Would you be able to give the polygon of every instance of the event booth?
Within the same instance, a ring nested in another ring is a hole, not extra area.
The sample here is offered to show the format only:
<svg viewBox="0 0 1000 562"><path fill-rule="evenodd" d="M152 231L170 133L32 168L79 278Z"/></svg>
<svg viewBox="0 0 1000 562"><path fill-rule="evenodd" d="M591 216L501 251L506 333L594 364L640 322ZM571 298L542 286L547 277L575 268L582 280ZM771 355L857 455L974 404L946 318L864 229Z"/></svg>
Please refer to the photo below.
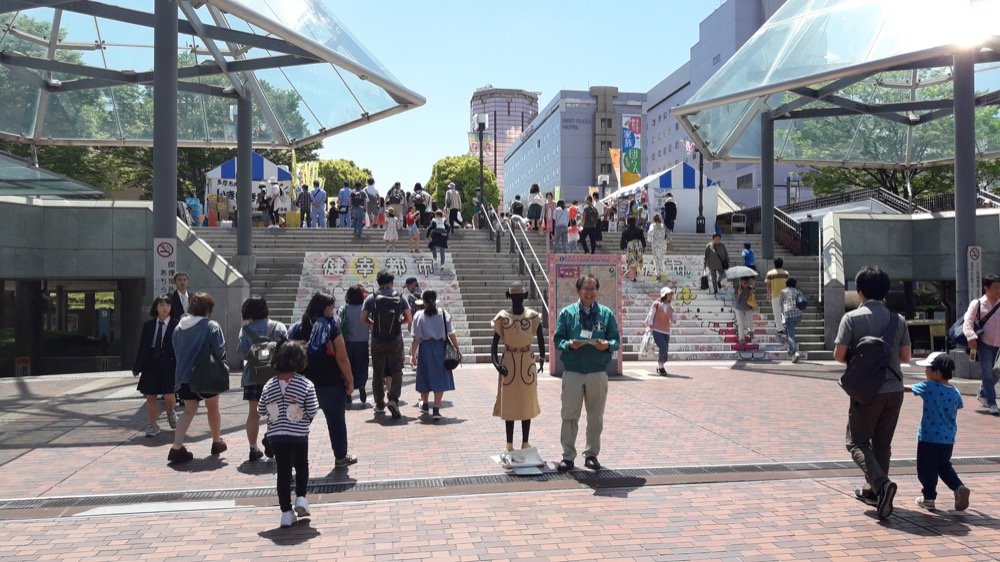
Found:
<svg viewBox="0 0 1000 562"><path fill-rule="evenodd" d="M606 196L602 201L606 204L613 204L619 200L635 194L639 200L645 190L650 210L662 211L668 194L672 196L678 210L674 232L695 233L698 213L700 179L697 169L683 162L669 169L650 175L630 185L625 186ZM714 231L714 225L717 215L719 188L717 183L706 177L704 182L703 197L703 211L709 231Z"/></svg>
<svg viewBox="0 0 1000 562"><path fill-rule="evenodd" d="M236 177L237 168L235 157L206 173L206 183L205 187L206 207L210 214L213 209L219 217L229 217L229 212L235 205L237 188ZM293 192L293 176L287 169L268 160L256 152L252 152L251 158L252 170L251 176L253 189L252 199L255 210L258 204L259 184L267 182L274 177L282 191L282 195L277 206L286 211L291 208L291 199Z"/></svg>

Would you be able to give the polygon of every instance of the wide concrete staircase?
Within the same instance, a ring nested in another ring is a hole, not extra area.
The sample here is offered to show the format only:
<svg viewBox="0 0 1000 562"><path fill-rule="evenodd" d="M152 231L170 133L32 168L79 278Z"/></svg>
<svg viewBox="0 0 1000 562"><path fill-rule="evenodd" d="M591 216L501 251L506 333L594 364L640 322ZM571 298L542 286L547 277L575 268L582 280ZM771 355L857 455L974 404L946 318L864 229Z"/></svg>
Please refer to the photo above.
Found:
<svg viewBox="0 0 1000 562"><path fill-rule="evenodd" d="M256 259L256 269L250 279L252 293L261 295L267 300L272 318L285 322L298 321L312 292L322 289L333 293L338 303L342 305L346 288L359 282L371 290L375 287L375 275L379 269L388 268L396 274L396 287L401 290L405 277L418 277L422 289L433 289L438 292L439 305L452 315L466 361L488 363L493 333L490 322L499 309L510 307L504 293L509 284L526 279L517 273L516 258L505 252L498 254L488 242L486 232L462 231L454 234L449 241L449 252L444 271L432 262L425 240L421 239L419 255L407 253L407 238L402 232L395 253L386 253L381 230L366 230L362 240L353 238L349 229L283 229L255 229L253 233L253 253ZM195 232L226 259L236 254L236 233L234 229L201 228ZM526 305L542 312L541 301L529 298Z"/></svg>
<svg viewBox="0 0 1000 562"><path fill-rule="evenodd" d="M643 267L637 282L624 282L623 291L622 345L625 360L639 359L639 349L645 329L644 320L652 301L658 297L660 287L670 285L676 292L674 304L681 320L671 333L670 356L671 360L718 359L782 359L787 357L787 345L783 336L779 335L763 281L763 274L774 265L758 258L758 269L761 273L756 285L756 295L759 306L754 316L754 342L747 346L736 341L735 315L732 309L732 288L729 284L716 296L700 289L704 248L711 237L699 234L674 234L668 251L669 273L663 282L655 280L651 248L647 250ZM800 348L810 359L832 359L832 352L824 350L822 309L818 306L819 284L818 258L792 255L779 246L775 255L784 259L784 268L798 280L798 286L810 301L810 308L805 311L796 331ZM742 264L740 252L748 240L759 257L762 239L759 234L724 236L732 265ZM619 233L606 233L597 253L619 253ZM527 236L541 259L545 260L546 242L544 233L528 233Z"/></svg>

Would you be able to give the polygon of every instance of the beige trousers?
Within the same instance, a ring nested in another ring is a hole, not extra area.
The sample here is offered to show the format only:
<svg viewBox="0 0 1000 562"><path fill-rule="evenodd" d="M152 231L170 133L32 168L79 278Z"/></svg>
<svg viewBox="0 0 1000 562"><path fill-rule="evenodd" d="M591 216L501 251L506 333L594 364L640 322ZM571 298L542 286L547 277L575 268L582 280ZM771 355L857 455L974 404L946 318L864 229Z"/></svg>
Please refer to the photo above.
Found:
<svg viewBox="0 0 1000 562"><path fill-rule="evenodd" d="M600 439L603 428L603 419L607 396L608 378L606 371L584 373L565 371L562 376L561 409L562 422L560 439L563 449L563 459L573 461L577 453L575 446L582 407L586 407L587 416L586 441L584 457L597 456L600 452Z"/></svg>

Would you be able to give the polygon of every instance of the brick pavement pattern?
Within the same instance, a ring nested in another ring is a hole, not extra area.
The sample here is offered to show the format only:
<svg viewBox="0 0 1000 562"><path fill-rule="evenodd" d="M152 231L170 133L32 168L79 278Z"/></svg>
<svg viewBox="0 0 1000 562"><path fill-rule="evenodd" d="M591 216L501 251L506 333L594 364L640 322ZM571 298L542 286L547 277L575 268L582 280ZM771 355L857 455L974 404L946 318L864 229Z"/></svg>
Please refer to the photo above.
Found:
<svg viewBox="0 0 1000 562"><path fill-rule="evenodd" d="M0 521L0 559L127 559L142 558L240 559L260 557L442 559L708 559L753 560L842 558L1000 560L1000 505L994 473L966 474L958 470L974 493L968 514L927 513L912 504L920 489L914 476L901 475L896 516L881 524L851 494L861 480L860 471L827 477L588 490L557 490L465 496L442 496L448 491L421 491L412 499L341 502L314 504L312 523L276 530L277 508L246 507L169 513L26 519ZM131 376L111 375L0 380L0 499L202 490L241 490L274 485L274 462L247 463L243 423L247 406L237 390L223 396L223 429L230 451L213 458L203 409L195 420L187 443L197 460L174 468L165 464L171 433L167 428L156 438L143 438L144 410ZM840 368L830 365L672 363L669 379L645 375L653 364L628 363L625 376L610 383L601 461L611 469L837 460L850 460L842 442L848 401L833 381ZM347 471L335 471L323 420L315 421L310 447L313 480L358 482L501 473L489 457L503 446L503 423L491 415L497 375L485 365L458 370L455 392L447 393L442 423L418 418L412 373L404 379L403 420L374 416L368 407L347 412L351 449L362 460ZM1000 419L984 415L966 385L955 457L998 455ZM542 413L532 424L531 441L550 462L559 459L559 380L543 375L538 386ZM913 458L921 403L906 399L894 443L894 458ZM175 529L197 529L180 541ZM942 485L938 501L945 505L949 496Z"/></svg>

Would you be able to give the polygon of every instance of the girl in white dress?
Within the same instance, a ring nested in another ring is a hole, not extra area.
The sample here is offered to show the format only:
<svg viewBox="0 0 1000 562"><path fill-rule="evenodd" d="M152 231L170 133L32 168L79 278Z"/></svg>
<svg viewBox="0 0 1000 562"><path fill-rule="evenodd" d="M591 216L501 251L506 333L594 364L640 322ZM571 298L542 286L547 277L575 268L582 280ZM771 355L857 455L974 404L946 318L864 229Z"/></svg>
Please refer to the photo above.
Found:
<svg viewBox="0 0 1000 562"><path fill-rule="evenodd" d="M395 245L398 239L398 219L396 216L394 208L390 208L386 211L385 228L383 238L386 244L386 248L387 252L395 252Z"/></svg>

